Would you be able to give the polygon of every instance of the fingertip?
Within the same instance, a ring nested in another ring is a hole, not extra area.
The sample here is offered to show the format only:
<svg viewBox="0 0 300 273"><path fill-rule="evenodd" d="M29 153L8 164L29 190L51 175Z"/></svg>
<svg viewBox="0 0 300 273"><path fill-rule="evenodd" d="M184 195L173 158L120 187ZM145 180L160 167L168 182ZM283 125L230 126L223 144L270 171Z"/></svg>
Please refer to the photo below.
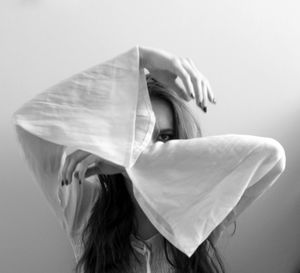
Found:
<svg viewBox="0 0 300 273"><path fill-rule="evenodd" d="M79 174L79 179L78 180L80 186L82 183L83 180L84 182L85 176L81 174L80 176Z"/></svg>
<svg viewBox="0 0 300 273"><path fill-rule="evenodd" d="M207 106L204 106L202 102L200 102L202 101L198 102L198 104L201 109L204 113L207 113Z"/></svg>

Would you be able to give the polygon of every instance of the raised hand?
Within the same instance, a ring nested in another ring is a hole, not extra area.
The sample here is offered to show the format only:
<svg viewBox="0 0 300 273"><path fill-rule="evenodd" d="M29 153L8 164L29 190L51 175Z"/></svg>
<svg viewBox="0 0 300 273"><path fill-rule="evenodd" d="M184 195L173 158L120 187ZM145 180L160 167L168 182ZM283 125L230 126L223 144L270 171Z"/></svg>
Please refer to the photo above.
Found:
<svg viewBox="0 0 300 273"><path fill-rule="evenodd" d="M75 177L79 182L79 185L87 177L97 174L102 174L111 175L125 172L124 167L114 164L103 159L95 155L85 151L81 150L77 150L70 154L67 155L62 169L60 175L62 186L71 184L71 183Z"/></svg>
<svg viewBox="0 0 300 273"><path fill-rule="evenodd" d="M140 46L141 66L147 69L153 76L155 78L162 83L174 89L180 97L188 101L192 98L195 98L198 106L206 113L207 110L208 101L216 105L216 100L210 86L209 82L202 74L191 59L179 57L166 51L160 49L148 48ZM184 88L177 79L179 78L182 81Z"/></svg>

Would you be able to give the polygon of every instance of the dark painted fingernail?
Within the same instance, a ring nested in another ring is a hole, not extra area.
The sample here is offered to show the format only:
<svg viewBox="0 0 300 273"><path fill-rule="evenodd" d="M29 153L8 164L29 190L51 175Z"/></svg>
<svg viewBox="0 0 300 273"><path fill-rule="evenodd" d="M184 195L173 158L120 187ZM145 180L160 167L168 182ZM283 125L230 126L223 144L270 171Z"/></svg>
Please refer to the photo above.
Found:
<svg viewBox="0 0 300 273"><path fill-rule="evenodd" d="M206 113L207 111L207 107L203 107L204 112Z"/></svg>
<svg viewBox="0 0 300 273"><path fill-rule="evenodd" d="M64 181L62 179L61 184L63 187L64 185Z"/></svg>
<svg viewBox="0 0 300 273"><path fill-rule="evenodd" d="M79 184L81 184L81 180L79 178Z"/></svg>
<svg viewBox="0 0 300 273"><path fill-rule="evenodd" d="M191 98L195 99L194 98L194 97L193 93L190 94Z"/></svg>
<svg viewBox="0 0 300 273"><path fill-rule="evenodd" d="M65 180L65 184L68 185L68 180Z"/></svg>

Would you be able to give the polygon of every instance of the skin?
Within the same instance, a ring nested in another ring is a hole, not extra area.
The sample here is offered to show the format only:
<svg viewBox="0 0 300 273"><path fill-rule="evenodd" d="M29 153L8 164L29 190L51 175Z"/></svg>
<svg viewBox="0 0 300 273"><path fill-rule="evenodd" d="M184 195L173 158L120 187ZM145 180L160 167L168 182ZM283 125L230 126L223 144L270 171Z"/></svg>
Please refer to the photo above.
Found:
<svg viewBox="0 0 300 273"><path fill-rule="evenodd" d="M151 98L152 108L154 113L156 117L156 127L160 129L160 133L157 135L155 130L153 135L152 144L156 141L161 141L165 142L173 138L174 138L174 134L173 121L174 120L171 105L163 99L154 97L155 98ZM146 240L159 232L150 221L138 203L134 195L133 190L133 184L123 167L121 172L125 179L125 184L131 197L136 209L136 216L138 224L138 236L144 240ZM111 174L120 173L120 167L111 166L110 164L100 164L101 168L100 171L107 174ZM212 235L215 242L219 239L224 229L223 225L220 225ZM79 153L82 151L77 151L74 153ZM70 172L72 174L73 172L73 168ZM156 139L153 138L156 136ZM93 173L89 174L92 175Z"/></svg>
<svg viewBox="0 0 300 273"><path fill-rule="evenodd" d="M138 203L134 196L132 182L128 176L125 170L119 166L114 166L110 163L111 164L102 164L99 161L100 171L106 174L111 174L120 173L120 167L124 171L121 171L125 179L126 185L129 193L134 204L136 209L136 216L138 224L138 236L143 239L146 240L159 232L150 221L141 208ZM152 141L153 144L156 141L161 141L166 142L174 137L173 118L173 114L172 109L170 104L163 99L153 97L155 98L151 98L152 108L154 113L156 117L156 127L160 129L160 133L157 135L155 131ZM78 159L73 161L73 168L71 168L66 164L63 170L68 170L67 174L68 173L70 177L76 168L76 163L82 161L82 159L90 157L93 162L95 161L94 155L90 155L83 151L78 150L74 152L73 157L78 156ZM221 235L224 228L221 224L213 234L215 238L211 238L216 242ZM92 170L91 173L86 175L87 177L94 174ZM80 153L83 153L82 158L80 157ZM155 135L157 138L153 139Z"/></svg>
<svg viewBox="0 0 300 273"><path fill-rule="evenodd" d="M154 112L156 117L157 127L160 128L160 132L156 139L153 139L152 143L158 141L166 142L172 138L174 134L173 121L173 116L172 109L169 103L162 99L158 98L152 98L151 100L152 104L152 108ZM138 234L141 238L145 240L149 238L158 233L157 229L156 229L142 210L134 196L132 183L130 179L126 173L123 173L126 183L127 188L133 201L135 205L137 214L136 214L138 221Z"/></svg>
<svg viewBox="0 0 300 273"><path fill-rule="evenodd" d="M90 173L86 172L85 177L88 177L98 172L98 171L105 174L111 174L122 173L125 179L125 183L136 209L136 216L138 224L138 236L145 240L146 240L159 232L157 230L153 225L140 207L134 195L132 182L123 167L108 163L94 155L91 155L84 151L78 150L68 156L65 162L62 172L62 186L70 184L73 181L72 176L81 183L80 180L84 181L82 177L85 169L81 168L83 174L80 175L80 172L76 171L76 167L80 161L82 165L88 166L92 163L98 162L97 167L89 169ZM165 142L173 138L175 134L173 126L173 112L170 103L160 98L155 97L151 98L152 108L156 118L156 127L153 134L152 143L159 141ZM64 183L66 177L68 177L69 183Z"/></svg>
<svg viewBox="0 0 300 273"><path fill-rule="evenodd" d="M201 73L191 59L187 58L178 57L167 51L153 48L139 46L140 66L145 68L160 82L167 87L172 89L183 99L189 101L194 97L198 106L206 113L208 100L215 105L216 101L209 83ZM117 165L100 158L96 155L90 153L79 149L72 153L66 156L65 162L61 172L59 174L59 178L62 186L72 183L73 174L80 184L85 178L97 173L101 173L109 175L118 173L122 166ZM88 168L92 163L96 166L88 170Z"/></svg>

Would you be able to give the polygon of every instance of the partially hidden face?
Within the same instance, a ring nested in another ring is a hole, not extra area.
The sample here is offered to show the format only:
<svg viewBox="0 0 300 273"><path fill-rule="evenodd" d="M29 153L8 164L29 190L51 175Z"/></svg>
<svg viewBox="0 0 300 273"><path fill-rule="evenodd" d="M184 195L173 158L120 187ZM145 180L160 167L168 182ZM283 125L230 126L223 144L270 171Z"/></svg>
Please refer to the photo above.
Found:
<svg viewBox="0 0 300 273"><path fill-rule="evenodd" d="M165 142L175 138L174 118L172 108L169 102L168 102L163 99L155 97L151 97L152 108L156 118L156 125L154 130L152 140L152 144L158 141ZM139 207L139 206L135 198L133 193L132 182L127 173L123 171L123 175L125 179L126 185L128 189L134 203Z"/></svg>
<svg viewBox="0 0 300 273"><path fill-rule="evenodd" d="M155 113L156 121L156 126L155 126L152 140L153 142L160 141L165 142L167 141L175 138L175 134L174 121L173 112L170 103L161 98L153 97L151 100L153 112Z"/></svg>

